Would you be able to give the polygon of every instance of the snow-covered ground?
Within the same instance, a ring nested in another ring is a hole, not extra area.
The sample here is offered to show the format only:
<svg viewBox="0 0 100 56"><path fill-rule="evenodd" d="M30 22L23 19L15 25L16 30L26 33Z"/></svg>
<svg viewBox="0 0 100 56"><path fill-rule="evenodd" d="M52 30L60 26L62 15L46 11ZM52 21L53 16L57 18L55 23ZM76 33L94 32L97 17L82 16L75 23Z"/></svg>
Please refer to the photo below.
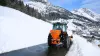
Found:
<svg viewBox="0 0 100 56"><path fill-rule="evenodd" d="M39 20L33 17L27 15L17 10L6 7L4 7L0 6L0 53L8 52L10 51L19 49L28 47L36 45L43 43L46 43L47 42L47 38L49 33L49 31L52 27L52 25L41 20Z"/></svg>
<svg viewBox="0 0 100 56"><path fill-rule="evenodd" d="M100 48L94 45L87 41L85 41L87 40L77 35L72 35L74 36L73 41L73 43L69 51L66 55L67 56L100 56Z"/></svg>

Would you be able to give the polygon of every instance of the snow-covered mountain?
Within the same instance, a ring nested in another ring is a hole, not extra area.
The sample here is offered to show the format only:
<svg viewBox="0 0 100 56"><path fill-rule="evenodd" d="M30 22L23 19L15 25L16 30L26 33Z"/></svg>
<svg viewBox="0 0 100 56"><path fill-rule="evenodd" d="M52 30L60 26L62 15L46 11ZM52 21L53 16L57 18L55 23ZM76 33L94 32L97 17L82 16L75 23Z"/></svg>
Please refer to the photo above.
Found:
<svg viewBox="0 0 100 56"><path fill-rule="evenodd" d="M100 15L96 13L89 9L85 8L79 8L81 9L76 10L78 9L73 10L72 13L83 16L95 21L99 21L100 19Z"/></svg>
<svg viewBox="0 0 100 56"><path fill-rule="evenodd" d="M24 2L25 4L26 6L26 4L33 8L38 10L39 12L44 13L57 12L55 13L60 12L58 13L62 12L62 13L66 11L65 9L57 6L55 6L48 2L42 3L44 2L36 1L27 1L29 2ZM69 11L68 10L68 12L69 12Z"/></svg>
<svg viewBox="0 0 100 56"><path fill-rule="evenodd" d="M69 11L65 9L58 6L55 6L53 5L49 2L43 2L36 0L38 1L35 0L31 1L24 2L25 6L26 4L35 9L42 15L42 19L45 20L53 20L61 18L66 19L72 18L73 16L73 14ZM33 13L34 13L34 12L33 11Z"/></svg>
<svg viewBox="0 0 100 56"><path fill-rule="evenodd" d="M74 14L67 10L61 7L52 5L50 2L41 2L40 0L38 1L39 0L35 1L37 0L34 0L30 1L24 2L25 6L26 4L35 9L41 14L41 19L47 21L54 20L63 19L67 20L70 19L74 19L87 22L90 23L95 21L93 19L92 21L89 17L85 17L81 15ZM41 6L40 7L40 5L41 5ZM33 11L33 13L34 13L34 12Z"/></svg>

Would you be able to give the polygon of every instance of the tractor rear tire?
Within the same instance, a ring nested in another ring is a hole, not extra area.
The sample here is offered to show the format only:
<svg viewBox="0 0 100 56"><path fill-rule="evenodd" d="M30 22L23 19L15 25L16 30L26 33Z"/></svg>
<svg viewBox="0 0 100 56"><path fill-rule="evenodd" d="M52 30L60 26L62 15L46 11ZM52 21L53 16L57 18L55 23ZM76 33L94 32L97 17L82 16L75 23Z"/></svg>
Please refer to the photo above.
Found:
<svg viewBox="0 0 100 56"><path fill-rule="evenodd" d="M64 45L63 44L64 48L67 48L67 37L65 37L64 39L64 43L63 41Z"/></svg>
<svg viewBox="0 0 100 56"><path fill-rule="evenodd" d="M68 36L67 41L67 49L71 48L70 47L70 38Z"/></svg>
<svg viewBox="0 0 100 56"><path fill-rule="evenodd" d="M64 39L64 48L65 48L69 49L70 45L70 40L68 36Z"/></svg>
<svg viewBox="0 0 100 56"><path fill-rule="evenodd" d="M67 48L67 41L64 41L64 48Z"/></svg>
<svg viewBox="0 0 100 56"><path fill-rule="evenodd" d="M49 34L48 39L48 46L51 47L52 46L51 41L52 38L50 37L52 37L51 34Z"/></svg>

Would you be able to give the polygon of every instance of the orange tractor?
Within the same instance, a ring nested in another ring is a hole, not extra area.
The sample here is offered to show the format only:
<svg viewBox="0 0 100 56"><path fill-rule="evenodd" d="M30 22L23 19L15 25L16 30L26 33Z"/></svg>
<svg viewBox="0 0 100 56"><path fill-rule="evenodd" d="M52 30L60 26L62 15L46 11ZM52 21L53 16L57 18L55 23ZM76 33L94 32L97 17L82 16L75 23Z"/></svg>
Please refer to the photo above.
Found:
<svg viewBox="0 0 100 56"><path fill-rule="evenodd" d="M56 22L58 23L53 23L53 28L50 32L48 36L48 45L49 47L54 46L59 46L60 45L66 48L69 48L71 43L71 38L73 38L73 36L69 37L67 33L67 24L66 23L62 23Z"/></svg>

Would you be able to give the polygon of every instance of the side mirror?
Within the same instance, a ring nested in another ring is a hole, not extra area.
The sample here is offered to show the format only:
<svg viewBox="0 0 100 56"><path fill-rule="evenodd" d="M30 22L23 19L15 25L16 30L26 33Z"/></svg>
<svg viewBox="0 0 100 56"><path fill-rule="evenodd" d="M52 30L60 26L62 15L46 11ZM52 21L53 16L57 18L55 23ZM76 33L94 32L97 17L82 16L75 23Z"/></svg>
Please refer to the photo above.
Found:
<svg viewBox="0 0 100 56"><path fill-rule="evenodd" d="M72 34L70 37L71 38L73 38Z"/></svg>

